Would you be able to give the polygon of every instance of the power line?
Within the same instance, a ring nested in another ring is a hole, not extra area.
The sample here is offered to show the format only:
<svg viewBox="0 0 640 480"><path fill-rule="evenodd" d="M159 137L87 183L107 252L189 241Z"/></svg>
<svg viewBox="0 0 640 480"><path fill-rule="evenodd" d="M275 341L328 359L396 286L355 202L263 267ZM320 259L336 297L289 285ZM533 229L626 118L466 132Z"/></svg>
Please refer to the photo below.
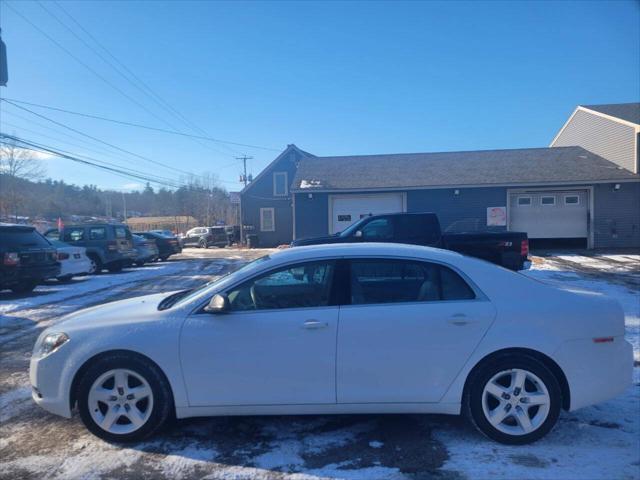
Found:
<svg viewBox="0 0 640 480"><path fill-rule="evenodd" d="M41 108L93 119L134 127L170 134L201 139L215 142L223 144L228 144L269 151L280 152L279 149L272 148L223 140L207 136L194 135L178 131L149 126L141 124L118 120L92 114L83 113L36 103L23 101L4 97L0 99L7 102L14 102L20 104Z"/></svg>
<svg viewBox="0 0 640 480"><path fill-rule="evenodd" d="M67 17L79 28L99 47L125 71L140 85L144 88L144 90L137 86L143 92L170 113L174 114L178 117L193 130L205 136L209 136L207 132L189 119L171 105L143 81L130 69L114 55L86 29L84 28L82 24L65 9L63 5L58 2L54 1L54 3L60 10L64 12ZM224 147L237 153L242 153L229 147Z"/></svg>
<svg viewBox="0 0 640 480"><path fill-rule="evenodd" d="M4 4L7 6L16 14L40 33L51 42L63 51L81 65L101 80L119 93L130 101L138 106L157 119L173 128L174 127L149 109L141 103L136 100L103 76L85 62L75 55L65 47L44 31L12 6L11 4L5 1Z"/></svg>
<svg viewBox="0 0 640 480"><path fill-rule="evenodd" d="M133 173L119 168L115 168L97 163L94 161L85 160L77 156L64 153L58 149L51 148L10 135L0 133L0 138L5 138L18 143L21 148L42 153L48 153L58 157L70 160L79 163L87 165L113 173L139 180L147 181L151 183L168 186L172 188L179 188L181 185L152 178L146 175Z"/></svg>
<svg viewBox="0 0 640 480"><path fill-rule="evenodd" d="M127 150L88 134L82 132L57 121L14 103L5 99L2 99L15 107L28 112L38 117L46 120L59 126L100 143L130 155L177 172L188 175L197 176L190 172L172 167L163 163L135 153Z"/></svg>

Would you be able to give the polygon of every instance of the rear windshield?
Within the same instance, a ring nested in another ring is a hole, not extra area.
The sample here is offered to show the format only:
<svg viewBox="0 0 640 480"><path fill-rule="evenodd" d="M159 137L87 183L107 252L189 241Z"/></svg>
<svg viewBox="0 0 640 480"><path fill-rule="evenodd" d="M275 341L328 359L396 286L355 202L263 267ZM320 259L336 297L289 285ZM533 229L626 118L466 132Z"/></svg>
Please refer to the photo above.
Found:
<svg viewBox="0 0 640 480"><path fill-rule="evenodd" d="M19 230L2 229L0 232L0 245L11 248L32 247L50 247L49 242L44 237L34 230L29 231Z"/></svg>

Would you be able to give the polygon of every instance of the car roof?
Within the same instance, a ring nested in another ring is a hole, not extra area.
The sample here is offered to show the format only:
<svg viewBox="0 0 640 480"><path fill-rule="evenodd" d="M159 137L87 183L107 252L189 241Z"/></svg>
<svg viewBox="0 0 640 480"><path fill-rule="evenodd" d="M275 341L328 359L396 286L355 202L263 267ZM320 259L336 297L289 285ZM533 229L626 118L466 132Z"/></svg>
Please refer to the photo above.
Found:
<svg viewBox="0 0 640 480"><path fill-rule="evenodd" d="M8 229L23 230L28 231L35 230L34 226L19 224L4 223L0 223L0 228L4 229Z"/></svg>
<svg viewBox="0 0 640 480"><path fill-rule="evenodd" d="M313 258L339 256L375 256L416 257L434 260L440 260L444 262L458 260L464 258L461 254L447 250L415 245L392 243L349 243L327 244L295 247L284 249L270 255L273 260L286 262Z"/></svg>
<svg viewBox="0 0 640 480"><path fill-rule="evenodd" d="M120 223L108 223L90 222L86 222L88 223L84 223L72 224L64 225L64 228L77 227L89 227L96 226L100 227L105 226L118 226L127 227L128 229L128 225Z"/></svg>

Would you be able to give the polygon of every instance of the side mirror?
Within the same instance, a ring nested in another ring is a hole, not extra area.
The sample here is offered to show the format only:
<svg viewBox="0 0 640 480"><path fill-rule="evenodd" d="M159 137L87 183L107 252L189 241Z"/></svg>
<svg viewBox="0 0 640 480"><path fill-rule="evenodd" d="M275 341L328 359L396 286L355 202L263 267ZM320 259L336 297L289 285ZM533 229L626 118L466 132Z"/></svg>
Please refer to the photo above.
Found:
<svg viewBox="0 0 640 480"><path fill-rule="evenodd" d="M229 297L225 294L215 294L211 299L208 305L204 309L206 312L215 314L227 312L230 308Z"/></svg>
<svg viewBox="0 0 640 480"><path fill-rule="evenodd" d="M358 231L354 232L354 237L357 238L361 238L363 235L362 231L360 230L356 230Z"/></svg>

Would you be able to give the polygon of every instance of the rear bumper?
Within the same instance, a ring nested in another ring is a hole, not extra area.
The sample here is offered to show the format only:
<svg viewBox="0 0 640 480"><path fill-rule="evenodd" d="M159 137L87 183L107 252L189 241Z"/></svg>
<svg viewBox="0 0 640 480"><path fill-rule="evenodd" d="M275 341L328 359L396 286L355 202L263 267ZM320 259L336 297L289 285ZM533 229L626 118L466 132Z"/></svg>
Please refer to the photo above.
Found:
<svg viewBox="0 0 640 480"><path fill-rule="evenodd" d="M619 336L609 343L594 343L592 339L584 339L565 342L556 353L554 357L565 374L569 385L571 401L570 406L570 411L612 399L622 393L632 384L633 366L633 349L630 343L625 340L623 336Z"/></svg>
<svg viewBox="0 0 640 480"><path fill-rule="evenodd" d="M24 267L4 268L0 274L0 284L9 286L18 284L27 281L40 281L59 276L60 272L60 266L59 262L54 264L41 265Z"/></svg>

